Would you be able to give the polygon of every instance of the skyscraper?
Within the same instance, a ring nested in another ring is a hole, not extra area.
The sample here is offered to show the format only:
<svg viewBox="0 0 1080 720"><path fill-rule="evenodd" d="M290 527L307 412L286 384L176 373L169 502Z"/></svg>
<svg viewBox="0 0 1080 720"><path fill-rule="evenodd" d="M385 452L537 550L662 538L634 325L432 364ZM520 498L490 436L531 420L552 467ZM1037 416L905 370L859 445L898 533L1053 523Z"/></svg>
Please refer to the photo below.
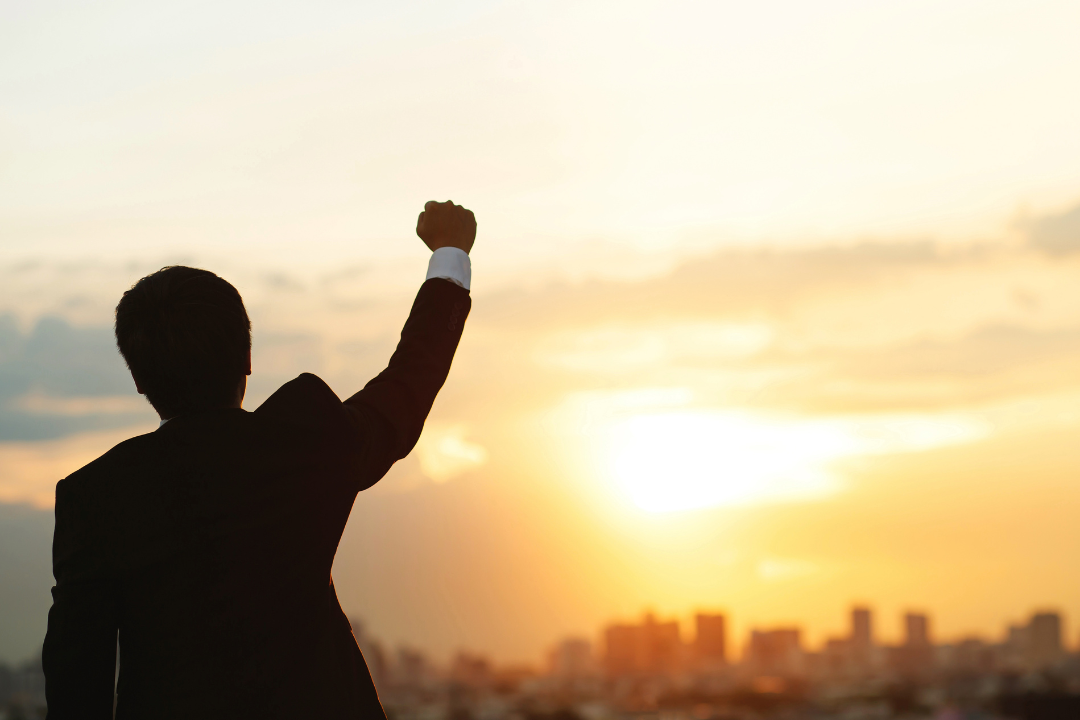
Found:
<svg viewBox="0 0 1080 720"><path fill-rule="evenodd" d="M640 629L637 625L623 624L614 624L608 626L605 631L604 667L608 674L612 676L628 675L637 672L639 665Z"/></svg>
<svg viewBox="0 0 1080 720"><path fill-rule="evenodd" d="M850 645L851 660L853 664L853 669L860 673L869 669L872 661L873 640L872 619L872 613L869 608L856 606L851 610L851 633L849 641Z"/></svg>
<svg viewBox="0 0 1080 720"><path fill-rule="evenodd" d="M800 674L802 670L801 630L795 628L784 628L768 631L752 630L748 652L748 659L753 670L760 675L772 675L786 677Z"/></svg>
<svg viewBox="0 0 1080 720"><path fill-rule="evenodd" d="M695 658L697 662L708 665L723 664L726 660L726 623L724 615L698 613L695 618L695 627L696 633L694 643Z"/></svg>
<svg viewBox="0 0 1080 720"><path fill-rule="evenodd" d="M644 646L643 658L643 669L650 673L666 673L676 670L679 664L679 658L682 645L677 621L658 622L653 614L649 613L645 617L642 629Z"/></svg>
<svg viewBox="0 0 1080 720"><path fill-rule="evenodd" d="M1062 639L1061 616L1055 612L1041 612L1033 615L1028 626L1026 654L1026 659L1030 667L1038 669L1046 668L1060 660L1062 655Z"/></svg>
<svg viewBox="0 0 1080 720"><path fill-rule="evenodd" d="M854 648L864 648L869 649L872 645L872 612L869 608L856 606L851 610L851 643Z"/></svg>
<svg viewBox="0 0 1080 720"><path fill-rule="evenodd" d="M919 613L907 613L904 617L905 636L903 644L894 650L892 654L894 669L906 678L916 678L924 675L931 670L934 662L934 650L930 637L929 619L927 615Z"/></svg>
<svg viewBox="0 0 1080 720"><path fill-rule="evenodd" d="M913 613L907 613L904 618L905 630L905 638L904 645L913 648L924 647L930 645L929 630L929 619L925 614Z"/></svg>
<svg viewBox="0 0 1080 720"><path fill-rule="evenodd" d="M604 665L608 673L614 676L637 673L663 674L677 669L681 647L679 628L676 621L658 622L653 614L648 613L640 625L614 624L605 629L605 646Z"/></svg>

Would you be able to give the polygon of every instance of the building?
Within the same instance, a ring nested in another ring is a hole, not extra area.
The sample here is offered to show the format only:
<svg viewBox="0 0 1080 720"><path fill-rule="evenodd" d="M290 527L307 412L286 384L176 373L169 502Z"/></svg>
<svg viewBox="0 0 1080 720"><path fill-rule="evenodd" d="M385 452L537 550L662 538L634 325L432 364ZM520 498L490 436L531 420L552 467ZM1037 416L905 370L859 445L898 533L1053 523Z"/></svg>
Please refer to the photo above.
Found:
<svg viewBox="0 0 1080 720"><path fill-rule="evenodd" d="M700 666L715 666L724 664L727 660L726 649L726 620L724 615L698 613L695 617L694 659Z"/></svg>
<svg viewBox="0 0 1080 720"><path fill-rule="evenodd" d="M494 679L492 662L486 656L464 652L458 652L452 661L449 674L452 681L459 685L471 688L485 688L490 686Z"/></svg>
<svg viewBox="0 0 1080 720"><path fill-rule="evenodd" d="M927 615L915 613L907 613L904 617L905 636L904 643L905 647L923 647L931 645L929 625L929 619Z"/></svg>
<svg viewBox="0 0 1080 720"><path fill-rule="evenodd" d="M854 607L851 612L851 627L850 642L852 647L858 649L870 649L873 645L872 611L868 608L862 607Z"/></svg>
<svg viewBox="0 0 1080 720"><path fill-rule="evenodd" d="M929 674L934 666L935 649L930 638L930 622L927 615L918 613L907 613L904 617L904 640L900 646L892 649L890 656L892 669L907 679L915 679Z"/></svg>
<svg viewBox="0 0 1080 720"><path fill-rule="evenodd" d="M1029 627L1025 625L1016 625L1010 624L1007 629L1006 637L1001 647L1001 656L1003 666L1013 671L1021 671L1026 667L1027 650L1029 643Z"/></svg>
<svg viewBox="0 0 1080 720"><path fill-rule="evenodd" d="M1028 667L1034 669L1044 669L1058 663L1063 657L1061 616L1055 612L1041 612L1033 615L1027 627L1025 660Z"/></svg>
<svg viewBox="0 0 1080 720"><path fill-rule="evenodd" d="M605 629L604 668L610 676L640 674L665 674L678 670L682 644L677 621L658 622L653 614L648 613L641 624L613 624Z"/></svg>
<svg viewBox="0 0 1080 720"><path fill-rule="evenodd" d="M1065 654L1062 638L1062 625L1061 616L1055 612L1039 612L1032 615L1028 623L1021 625L1010 625L1004 642L1001 648L1004 664L1011 669L1019 671L1030 670L1043 670L1056 664L1064 658Z"/></svg>
<svg viewBox="0 0 1080 720"><path fill-rule="evenodd" d="M787 677L801 675L803 671L803 654L801 644L801 631L797 628L782 628L766 631L752 630L747 655L747 663L750 670L757 675Z"/></svg>
<svg viewBox="0 0 1080 720"><path fill-rule="evenodd" d="M848 644L852 666L856 673L863 673L871 669L874 659L873 622L872 612L869 608L856 606L851 610L851 630Z"/></svg>
<svg viewBox="0 0 1080 720"><path fill-rule="evenodd" d="M679 668L682 651L682 644L678 622L674 621L658 622L652 614L648 614L643 625L645 648L643 656L645 670L649 673L658 674L673 672Z"/></svg>
<svg viewBox="0 0 1080 720"><path fill-rule="evenodd" d="M843 677L848 674L850 661L850 644L847 638L829 638L821 652L820 671L825 677L834 679Z"/></svg>
<svg viewBox="0 0 1080 720"><path fill-rule="evenodd" d="M591 643L587 639L577 638L568 638L559 643L549 654L549 661L550 671L553 676L563 679L575 679L593 675L594 667Z"/></svg>
<svg viewBox="0 0 1080 720"><path fill-rule="evenodd" d="M946 660L945 666L950 671L964 675L974 675L987 674L993 672L997 669L997 662L995 649L980 638L975 637L962 639L955 643L940 648Z"/></svg>
<svg viewBox="0 0 1080 720"><path fill-rule="evenodd" d="M604 667L609 676L620 676L633 674L638 670L639 660L639 630L636 625L626 624L613 624L606 628L604 634L605 645L604 658Z"/></svg>

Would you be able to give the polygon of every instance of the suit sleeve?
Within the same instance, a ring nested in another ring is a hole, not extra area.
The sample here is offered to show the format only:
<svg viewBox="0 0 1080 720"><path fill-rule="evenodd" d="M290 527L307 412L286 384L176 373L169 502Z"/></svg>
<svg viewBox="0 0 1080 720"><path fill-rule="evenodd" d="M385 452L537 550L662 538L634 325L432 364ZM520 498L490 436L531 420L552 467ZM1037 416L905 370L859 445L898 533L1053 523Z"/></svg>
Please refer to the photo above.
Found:
<svg viewBox="0 0 1080 720"><path fill-rule="evenodd" d="M49 720L112 718L116 656L119 599L115 583L105 571L103 537L95 526L95 514L87 508L69 479L57 484L53 552L53 570L56 581L43 651L43 659Z"/></svg>
<svg viewBox="0 0 1080 720"><path fill-rule="evenodd" d="M362 390L346 400L344 406L365 440L361 489L368 487L382 477L394 462L408 454L416 444L437 394L446 380L472 302L468 291L446 279L432 278L423 284L415 300L397 346L386 369L368 383Z"/></svg>

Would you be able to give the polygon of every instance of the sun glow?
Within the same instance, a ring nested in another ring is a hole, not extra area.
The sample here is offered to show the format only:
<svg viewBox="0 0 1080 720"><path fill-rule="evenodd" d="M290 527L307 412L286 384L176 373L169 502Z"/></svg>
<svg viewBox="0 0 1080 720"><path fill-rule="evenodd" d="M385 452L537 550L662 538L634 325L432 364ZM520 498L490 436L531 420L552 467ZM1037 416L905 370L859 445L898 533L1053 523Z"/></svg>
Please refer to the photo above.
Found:
<svg viewBox="0 0 1080 720"><path fill-rule="evenodd" d="M833 466L839 460L853 456L917 451L984 437L987 429L970 419L909 416L880 416L861 418L790 420L742 413L699 411L635 415L615 424L610 432L608 466L615 484L639 507L649 512L666 512L725 505L813 498L834 493L842 484Z"/></svg>

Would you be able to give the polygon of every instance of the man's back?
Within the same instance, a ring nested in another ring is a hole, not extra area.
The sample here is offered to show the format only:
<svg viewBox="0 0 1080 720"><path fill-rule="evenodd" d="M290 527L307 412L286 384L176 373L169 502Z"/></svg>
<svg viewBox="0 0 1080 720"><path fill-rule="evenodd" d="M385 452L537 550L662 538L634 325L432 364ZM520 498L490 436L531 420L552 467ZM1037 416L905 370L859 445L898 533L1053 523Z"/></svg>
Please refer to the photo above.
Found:
<svg viewBox="0 0 1080 720"><path fill-rule="evenodd" d="M253 413L232 409L174 419L155 432L129 441L64 482L88 491L84 508L109 519L100 542L110 575L125 578L119 591L122 670L118 689L119 715L160 715L163 708L199 710L208 702L237 704L236 710L270 709L299 696L316 706L325 701L334 707L357 705L366 677L334 677L354 642L329 580L335 550L359 484L358 459L339 400L314 376L303 376L280 390L270 403Z"/></svg>
<svg viewBox="0 0 1080 720"><path fill-rule="evenodd" d="M344 404L317 376L303 375L282 387L255 411L220 409L175 416L154 432L127 441L58 484L54 567L57 583L44 655L51 717L110 717L117 628L121 667L116 717L384 717L374 687L335 594L329 571L356 493L374 483L415 444L435 396L445 379L470 305L467 291L445 280L430 280L422 287L388 368Z"/></svg>

